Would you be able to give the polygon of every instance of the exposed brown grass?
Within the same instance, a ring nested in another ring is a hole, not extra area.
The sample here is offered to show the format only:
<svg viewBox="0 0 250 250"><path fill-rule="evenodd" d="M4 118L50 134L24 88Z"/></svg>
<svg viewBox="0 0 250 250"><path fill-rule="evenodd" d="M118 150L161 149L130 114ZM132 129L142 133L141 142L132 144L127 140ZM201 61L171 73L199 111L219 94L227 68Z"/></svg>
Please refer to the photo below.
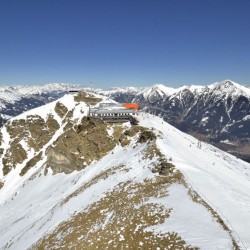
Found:
<svg viewBox="0 0 250 250"><path fill-rule="evenodd" d="M124 134L128 136L132 137L139 133L142 133L143 131L147 131L148 129L144 127L138 125L134 125L136 126L133 126L125 131Z"/></svg>
<svg viewBox="0 0 250 250"><path fill-rule="evenodd" d="M138 137L138 142L140 143L144 143L150 141L154 141L156 140L156 136L153 131L147 130L146 131L142 131L139 138Z"/></svg>
<svg viewBox="0 0 250 250"><path fill-rule="evenodd" d="M158 148L155 142L153 142L149 144L148 145L144 151L143 152L144 156L143 157L144 159L148 159L152 160L153 158L160 159L158 158L163 158L164 156Z"/></svg>
<svg viewBox="0 0 250 250"><path fill-rule="evenodd" d="M154 176L154 178L147 178L141 183L135 183L131 180L124 183L119 183L99 201L95 202L88 207L87 211L77 213L70 221L66 221L59 225L56 230L46 236L36 244L33 248L38 249L64 249L68 248L83 249L156 249L157 246L163 249L193 249L199 249L196 247L187 246L185 242L177 233L169 232L156 234L147 229L148 227L163 223L169 216L172 208L168 209L161 205L149 202L149 198L161 198L167 196L167 187L174 183L183 183L183 176L176 168L175 171L170 171L165 175ZM62 201L61 206L70 200L101 180L106 179L115 174L122 174L127 172L131 169L124 165L120 165L103 171ZM157 151L159 156L163 156Z"/></svg>
<svg viewBox="0 0 250 250"><path fill-rule="evenodd" d="M61 205L66 203L72 198L83 192L88 188L97 183L98 181L107 179L109 176L114 175L118 170L121 175L123 173L121 172L126 172L129 170L128 167L127 167L123 165L118 165L118 166L111 168L108 169L104 171L102 171L92 179L88 182L76 190L74 192L61 202Z"/></svg>
<svg viewBox="0 0 250 250"><path fill-rule="evenodd" d="M84 102L89 105L95 105L103 100L100 98L98 98L91 94L81 91L80 92L79 91L75 97L74 95L74 100L77 102Z"/></svg>
<svg viewBox="0 0 250 250"><path fill-rule="evenodd" d="M173 166L163 175L155 175L152 177L144 179L142 183L136 183L131 180L119 183L99 200L91 204L83 211L77 213L71 219L60 224L54 231L49 233L35 245L31 249L157 249L158 246L161 249L199 249L194 246L188 246L182 238L175 232L156 233L149 230L149 226L154 226L162 223L169 218L172 208L167 208L160 204L150 202L150 198L163 198L168 196L168 187L175 183L180 184L187 188L187 191L192 200L206 207L224 230L230 233L229 229L221 219L199 196L196 192L192 191L185 181L184 176ZM116 174L124 174L131 169L124 165L120 165L101 172L96 176L65 199L61 204L62 206L73 198L86 190L91 186ZM160 164L164 159L164 157L154 142L149 142L144 152L142 157L152 160L155 156L156 163ZM236 243L232 236L232 241L235 249L239 249Z"/></svg>
<svg viewBox="0 0 250 250"><path fill-rule="evenodd" d="M64 222L52 233L43 238L34 248L39 249L64 249L68 248L83 249L156 249L157 246L161 249L189 249L199 249L195 247L187 246L185 242L177 233L169 232L156 234L147 229L148 227L163 223L169 216L171 209L167 209L160 205L148 202L151 197L163 197L167 195L165 185L169 183L168 178L159 176L154 179L147 179L142 183L134 183L130 181L118 184L111 192L107 193L100 201L96 202L89 206L87 211L78 213L69 221Z"/></svg>

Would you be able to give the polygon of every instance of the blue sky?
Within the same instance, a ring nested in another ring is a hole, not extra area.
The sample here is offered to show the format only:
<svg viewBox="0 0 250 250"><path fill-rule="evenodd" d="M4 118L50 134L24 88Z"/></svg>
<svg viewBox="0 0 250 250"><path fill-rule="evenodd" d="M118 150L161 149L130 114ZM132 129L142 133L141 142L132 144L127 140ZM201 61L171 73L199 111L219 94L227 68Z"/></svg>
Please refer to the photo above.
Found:
<svg viewBox="0 0 250 250"><path fill-rule="evenodd" d="M230 79L243 84L250 84L250 1L245 0L129 0L15 0L0 0L0 84L15 84L19 83L30 84L57 82L71 82L86 85L93 81L95 87L128 86L146 86L159 82L172 86L179 86L185 84L205 84L226 79Z"/></svg>

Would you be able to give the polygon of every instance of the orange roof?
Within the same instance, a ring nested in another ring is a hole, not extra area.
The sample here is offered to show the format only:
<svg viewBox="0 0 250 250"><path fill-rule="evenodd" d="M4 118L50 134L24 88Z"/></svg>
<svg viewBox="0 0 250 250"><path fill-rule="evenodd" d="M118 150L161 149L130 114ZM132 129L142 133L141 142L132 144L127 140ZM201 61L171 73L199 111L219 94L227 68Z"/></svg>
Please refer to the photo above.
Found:
<svg viewBox="0 0 250 250"><path fill-rule="evenodd" d="M138 110L138 104L136 103L125 103L123 104L122 104L125 108L130 109L136 109L137 112Z"/></svg>

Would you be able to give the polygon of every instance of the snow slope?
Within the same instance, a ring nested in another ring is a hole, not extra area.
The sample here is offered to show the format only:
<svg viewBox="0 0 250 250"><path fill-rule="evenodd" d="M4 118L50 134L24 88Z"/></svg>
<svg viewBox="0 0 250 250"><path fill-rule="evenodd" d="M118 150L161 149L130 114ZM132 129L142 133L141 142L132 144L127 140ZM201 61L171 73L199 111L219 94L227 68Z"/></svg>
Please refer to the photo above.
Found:
<svg viewBox="0 0 250 250"><path fill-rule="evenodd" d="M61 173L53 175L51 168L46 175L44 171L44 165L47 160L46 149L62 135L67 125L64 119L54 111L58 100L45 106L31 110L11 120L27 119L30 115L38 114L45 119L52 114L60 126L46 145L42 148L43 158L23 176L19 175L27 160L11 170L5 177L1 172L0 181L5 183L0 190L0 248L18 249L37 248L38 246L59 248L63 246L74 247L65 241L67 235L73 230L78 236L78 244L86 238L89 250L99 236L104 243L106 239L103 235L107 231L111 248L125 248L128 242L138 242L136 249L147 247L146 235L142 238L136 234L140 232L142 236L147 232L159 238L161 234L167 234L170 239L173 232L178 234L188 245L197 246L203 249L233 249L231 236L215 219L205 206L192 201L185 186L177 182L170 184L161 185L165 177L152 172L152 168L158 160L156 156L152 158L144 157L149 143L138 143L138 135L132 137L130 143L126 146L117 145L113 150L99 160L93 162L84 169L67 174ZM244 246L250 249L250 220L250 184L250 165L211 146L204 143L198 148L197 140L186 134L181 132L159 118L145 113L140 113L138 117L140 125L146 127L157 135L156 144L162 154L176 166L183 174L190 188L195 190L221 217L232 231L234 239L244 250ZM95 214L100 218L89 230L87 235L79 232L87 226L87 222L82 227L72 227L72 221L79 221L78 216L83 215L87 217L91 210L103 206L104 199L111 200L116 204L113 210L111 204ZM83 102L76 102L73 95L66 95L58 101L66 106L72 114L70 122L77 124L87 112L88 106ZM132 234L126 233L127 225L147 206L156 206L147 216L157 216L152 218L153 223L145 224L146 219L142 213L137 221L136 227ZM1 130L3 140L1 146L4 150L0 162L8 149L11 139L5 125ZM117 126L121 129L128 129L132 126L127 123L122 125L111 125L108 130L109 137L113 134ZM34 151L28 147L27 141L24 137L22 142L28 154L28 160L34 156ZM141 185L149 188L153 185L150 195L141 190ZM122 206L126 212L124 216L120 210L116 210L116 206ZM141 201L137 203L132 203L135 197ZM159 193L151 195L159 188ZM103 102L112 101L106 98Z"/></svg>
<svg viewBox="0 0 250 250"><path fill-rule="evenodd" d="M158 140L158 146L165 155L173 159L173 163L178 167L185 176L190 184L212 207L216 209L221 216L225 219L248 248L250 248L250 220L247 219L250 218L250 164L240 160L235 157L224 152L206 143L202 143L201 148L198 147L198 141L192 137L161 121L161 119L148 114L142 114L141 125L155 128L164 134L163 140ZM147 119L143 119L146 115Z"/></svg>

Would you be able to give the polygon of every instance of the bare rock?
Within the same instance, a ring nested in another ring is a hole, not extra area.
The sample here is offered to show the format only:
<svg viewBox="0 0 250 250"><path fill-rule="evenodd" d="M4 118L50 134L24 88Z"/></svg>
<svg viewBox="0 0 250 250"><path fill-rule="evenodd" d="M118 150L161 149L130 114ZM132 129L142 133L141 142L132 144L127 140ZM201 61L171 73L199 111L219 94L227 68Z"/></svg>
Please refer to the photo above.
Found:
<svg viewBox="0 0 250 250"><path fill-rule="evenodd" d="M67 107L61 103L59 102L57 102L55 108L56 113L62 118L65 116L68 111Z"/></svg>

